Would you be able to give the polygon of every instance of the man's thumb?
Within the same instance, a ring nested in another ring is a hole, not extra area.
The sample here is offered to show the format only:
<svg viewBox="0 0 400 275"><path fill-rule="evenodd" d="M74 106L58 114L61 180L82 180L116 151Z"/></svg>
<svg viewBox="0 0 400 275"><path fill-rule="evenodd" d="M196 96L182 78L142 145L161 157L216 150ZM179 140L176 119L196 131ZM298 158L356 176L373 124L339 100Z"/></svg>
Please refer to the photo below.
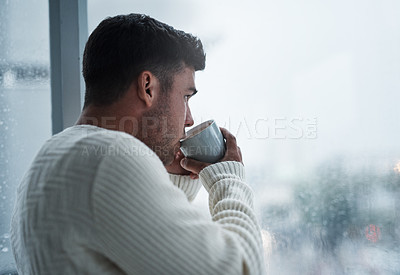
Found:
<svg viewBox="0 0 400 275"><path fill-rule="evenodd" d="M193 159L187 158L183 158L180 162L181 165L184 169L189 171L195 174L199 174L201 170L210 165L209 163L201 162Z"/></svg>

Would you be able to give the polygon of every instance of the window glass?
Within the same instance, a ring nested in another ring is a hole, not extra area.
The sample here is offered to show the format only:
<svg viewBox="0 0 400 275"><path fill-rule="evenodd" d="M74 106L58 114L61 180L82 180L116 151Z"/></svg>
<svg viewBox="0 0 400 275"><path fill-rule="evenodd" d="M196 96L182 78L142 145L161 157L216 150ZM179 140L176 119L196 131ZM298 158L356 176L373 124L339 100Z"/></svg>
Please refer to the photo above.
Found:
<svg viewBox="0 0 400 275"><path fill-rule="evenodd" d="M207 53L206 71L196 74L199 93L191 100L192 113L197 124L212 118L235 134L244 156L248 182L254 189L266 247L265 252L271 255L267 266L272 274L397 274L400 270L400 129L398 104L400 100L400 35L400 1L343 1L303 1L289 0L279 1L191 0L152 1L88 0L89 33L104 17L134 12L148 14L177 28L193 33L202 39ZM207 196L204 191L195 202L207 212Z"/></svg>
<svg viewBox="0 0 400 275"><path fill-rule="evenodd" d="M50 84L49 75L49 41L48 6L47 1L23 0L15 0L11 1L1 1L0 8L0 137L0 271L11 270L14 261L11 252L9 231L11 215L16 193L16 188L41 145L51 136Z"/></svg>

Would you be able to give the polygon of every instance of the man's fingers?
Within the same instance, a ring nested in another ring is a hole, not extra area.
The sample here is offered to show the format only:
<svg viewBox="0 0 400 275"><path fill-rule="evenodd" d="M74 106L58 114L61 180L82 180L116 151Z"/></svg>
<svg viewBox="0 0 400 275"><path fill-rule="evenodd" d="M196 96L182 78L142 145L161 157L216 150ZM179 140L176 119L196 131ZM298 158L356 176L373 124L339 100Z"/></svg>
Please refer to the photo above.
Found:
<svg viewBox="0 0 400 275"><path fill-rule="evenodd" d="M223 135L226 140L226 145L227 149L229 148L233 148L237 146L236 137L233 135L226 129L222 127L220 127L220 129Z"/></svg>
<svg viewBox="0 0 400 275"><path fill-rule="evenodd" d="M226 151L225 155L221 161L237 161L243 163L242 160L242 156L240 148L237 145L236 137L230 133L227 129L220 127L220 129L222 133L226 140Z"/></svg>
<svg viewBox="0 0 400 275"><path fill-rule="evenodd" d="M183 158L180 163L183 168L193 173L198 175L199 174L201 170L210 165L210 163L201 162L193 159L187 158Z"/></svg>

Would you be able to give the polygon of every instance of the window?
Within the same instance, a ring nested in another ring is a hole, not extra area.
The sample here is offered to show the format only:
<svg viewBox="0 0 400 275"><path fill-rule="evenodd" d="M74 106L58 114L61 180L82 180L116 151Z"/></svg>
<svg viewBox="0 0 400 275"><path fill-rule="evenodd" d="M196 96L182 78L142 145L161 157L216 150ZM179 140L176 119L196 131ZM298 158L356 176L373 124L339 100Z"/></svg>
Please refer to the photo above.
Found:
<svg viewBox="0 0 400 275"><path fill-rule="evenodd" d="M192 111L196 124L211 118L237 135L244 157L248 181L257 194L257 207L266 239L271 238L274 246L265 250L272 256L269 265L270 274L368 274L372 272L394 274L400 272L400 215L400 138L399 118L400 82L400 38L397 34L400 27L400 3L393 1L301 1L203 1L110 1L88 0L89 33L107 16L134 12L148 14L177 28L193 33L201 38L206 48L207 62L205 71L197 73L198 94L191 102ZM196 203L207 212L207 196L203 193Z"/></svg>
<svg viewBox="0 0 400 275"><path fill-rule="evenodd" d="M11 251L9 236L9 230L11 215L16 193L16 188L40 147L51 135L51 121L49 63L49 40L48 5L46 1L19 1L2 1L0 9L0 134L0 270L4 271L12 268L14 260Z"/></svg>

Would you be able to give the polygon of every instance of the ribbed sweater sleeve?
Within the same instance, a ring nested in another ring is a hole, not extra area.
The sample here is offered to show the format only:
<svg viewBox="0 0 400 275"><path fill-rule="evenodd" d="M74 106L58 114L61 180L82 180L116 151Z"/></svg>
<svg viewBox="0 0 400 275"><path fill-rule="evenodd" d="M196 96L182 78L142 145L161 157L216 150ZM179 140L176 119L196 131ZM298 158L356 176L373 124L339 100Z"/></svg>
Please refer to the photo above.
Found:
<svg viewBox="0 0 400 275"><path fill-rule="evenodd" d="M225 229L233 233L237 236L243 250L243 274L265 274L264 256L261 235L261 231L254 213L253 204L253 192L245 182L245 174L244 167L241 163L230 161L215 164L207 167L201 171L200 176L201 181L209 194L209 208L213 221L219 224Z"/></svg>
<svg viewBox="0 0 400 275"><path fill-rule="evenodd" d="M184 193L176 186L171 183L169 176L160 160L150 151L138 157L127 154L111 154L104 157L99 166L91 197L94 219L93 248L112 261L121 272L128 274L261 274L264 270L260 232L252 207L252 192L244 182L243 166L239 163L228 162L211 165L200 173L201 180L210 195L210 210L213 222L200 211L190 204ZM115 144L116 152L122 152L132 145L123 140Z"/></svg>

